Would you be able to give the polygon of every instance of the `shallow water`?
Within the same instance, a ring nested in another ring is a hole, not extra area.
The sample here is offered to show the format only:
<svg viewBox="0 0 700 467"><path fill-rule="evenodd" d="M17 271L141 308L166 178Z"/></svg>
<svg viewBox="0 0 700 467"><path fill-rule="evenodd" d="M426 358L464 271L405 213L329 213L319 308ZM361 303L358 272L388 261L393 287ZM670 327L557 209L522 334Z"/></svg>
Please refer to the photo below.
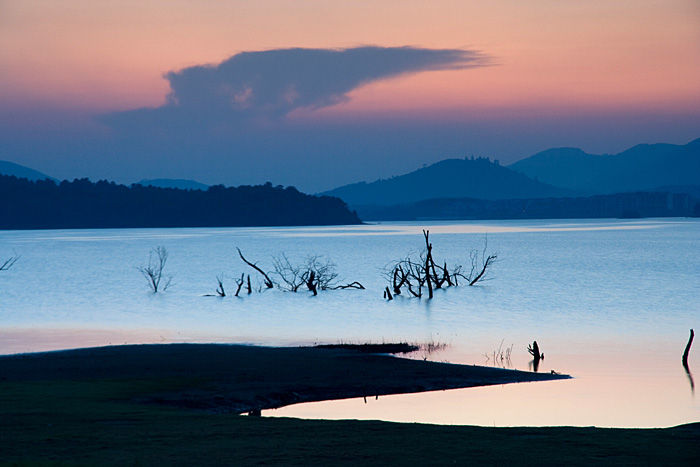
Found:
<svg viewBox="0 0 700 467"><path fill-rule="evenodd" d="M0 354L112 344L163 342L228 342L279 345L397 341L448 343L443 352L413 356L457 363L496 365L528 370L527 345L536 339L545 355L540 371L553 370L573 375L574 380L511 385L413 395L296 405L269 414L323 418L358 418L482 425L587 425L637 427L667 426L700 420L700 407L680 359L691 327L700 328L700 224L697 220L655 219L647 220L609 220L398 223L342 227L219 229L132 229L52 231L0 231L0 259L19 253L21 259L9 270L0 272ZM489 249L500 256L489 279L477 286L438 290L433 300L400 297L390 302L382 299L384 265L422 249L422 228L430 228L435 259L468 265L470 249L481 249L486 235ZM284 252L293 262L309 255L328 255L344 282L361 281L368 290L325 291L316 297L273 290L236 297L203 297L214 292L218 274L230 295L241 272L255 274L240 261L236 247L266 270L272 269L271 257ZM150 248L163 244L171 253L165 270L174 274L173 286L163 294L150 294L137 268L147 262ZM493 351L512 347L512 359L494 362ZM692 373L698 350L694 347L689 358Z"/></svg>

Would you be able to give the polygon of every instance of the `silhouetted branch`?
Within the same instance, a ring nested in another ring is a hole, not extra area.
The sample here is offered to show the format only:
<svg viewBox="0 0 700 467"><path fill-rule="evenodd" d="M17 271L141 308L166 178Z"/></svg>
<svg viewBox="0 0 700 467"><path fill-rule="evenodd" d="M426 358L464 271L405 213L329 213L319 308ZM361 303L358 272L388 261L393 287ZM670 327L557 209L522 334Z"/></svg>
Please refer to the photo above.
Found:
<svg viewBox="0 0 700 467"><path fill-rule="evenodd" d="M423 286L428 288L428 298L433 298L434 290L444 287L458 286L460 277L466 280L469 285L473 285L480 281L485 280L488 271L497 259L497 254L487 254L488 244L485 239L483 251L477 251L473 250L470 254L472 268L470 274L465 276L462 272L462 265L457 265L451 271L448 267L447 262L443 262L443 267L437 264L433 256L433 246L429 238L429 230L423 230L425 247L417 262L410 257L393 263L391 267L385 270L385 274L393 289L394 295L399 295L404 286L413 297L421 297L423 293Z"/></svg>
<svg viewBox="0 0 700 467"><path fill-rule="evenodd" d="M244 280L245 274L246 273L242 273L240 280L236 280L237 288L236 292L234 296L238 297L239 294L241 289L245 282Z"/></svg>
<svg viewBox="0 0 700 467"><path fill-rule="evenodd" d="M544 359L544 353L540 353L539 346L535 340L532 345L532 346L528 345L528 351L533 357L534 372L537 372L539 367L540 360Z"/></svg>
<svg viewBox="0 0 700 467"><path fill-rule="evenodd" d="M354 289L365 290L365 287L360 283L356 281L353 282L345 285L340 285L332 287L329 288L333 290L346 289Z"/></svg>
<svg viewBox="0 0 700 467"><path fill-rule="evenodd" d="M264 278L264 282L266 287L269 288L273 288L274 286L273 282L272 281L265 272L261 269L255 264L248 261L242 254L241 250L238 247L237 249L241 258L246 264L254 269L260 273Z"/></svg>
<svg viewBox="0 0 700 467"><path fill-rule="evenodd" d="M147 280L148 286L155 294L160 290L164 291L170 287L173 276L165 274L163 272L165 266L169 255L167 249L161 245L157 247L153 248L149 254L149 261L147 266L143 266L138 269Z"/></svg>
<svg viewBox="0 0 700 467"><path fill-rule="evenodd" d="M224 297L226 296L222 280L219 276L216 276L216 277L218 284L216 291L219 296Z"/></svg>
<svg viewBox="0 0 700 467"><path fill-rule="evenodd" d="M480 253L476 251L472 251L470 255L472 266L470 274L465 278L469 281L469 285L472 286L479 281L485 279L488 270L497 259L497 254L487 255L488 243L487 236L484 239L484 247Z"/></svg>
<svg viewBox="0 0 700 467"><path fill-rule="evenodd" d="M316 274L314 270L310 270L304 273L304 279L308 289L312 292L315 297L317 294L317 285L315 281L316 277Z"/></svg>
<svg viewBox="0 0 700 467"><path fill-rule="evenodd" d="M282 283L279 284L279 287L285 290L293 292L297 292L298 290L305 282L303 275L304 274L299 266L293 266L285 254L282 254L277 257L273 258L274 273L281 279Z"/></svg>
<svg viewBox="0 0 700 467"><path fill-rule="evenodd" d="M688 364L688 356L694 337L694 332L692 328L690 331L690 336L683 355L682 362L690 383L691 389L691 393L694 394L694 390L695 386L693 377Z"/></svg>
<svg viewBox="0 0 700 467"><path fill-rule="evenodd" d="M684 352L682 359L683 365L688 371L688 356L694 337L694 330L690 328L690 336Z"/></svg>
<svg viewBox="0 0 700 467"><path fill-rule="evenodd" d="M273 258L274 272L280 279L278 286L285 290L293 292L298 292L299 288L304 285L315 295L320 291L325 290L352 289L364 289L363 285L357 281L344 285L335 285L338 275L335 271L335 264L328 259L320 256L310 256L305 259L303 264L299 265L292 264L286 255L282 254L277 257Z"/></svg>
<svg viewBox="0 0 700 467"><path fill-rule="evenodd" d="M12 256L3 263L0 266L0 271L2 271L10 269L16 262L19 258L21 256L14 254L16 255Z"/></svg>

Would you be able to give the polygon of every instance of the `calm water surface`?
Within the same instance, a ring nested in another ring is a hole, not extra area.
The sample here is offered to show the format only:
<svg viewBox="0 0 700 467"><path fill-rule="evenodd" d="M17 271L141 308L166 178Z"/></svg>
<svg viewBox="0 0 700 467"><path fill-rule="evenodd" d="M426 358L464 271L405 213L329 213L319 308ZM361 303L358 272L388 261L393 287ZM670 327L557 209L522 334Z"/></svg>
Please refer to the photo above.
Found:
<svg viewBox="0 0 700 467"><path fill-rule="evenodd" d="M434 354L420 352L413 357L529 370L528 343L537 340L546 357L539 370L573 374L574 380L523 384L419 394L298 405L267 412L271 415L322 418L352 418L482 425L584 425L634 427L668 426L700 420L700 404L680 359L691 327L700 330L700 223L695 219L609 220L394 223L350 227L0 231L0 260L18 253L20 260L9 270L0 272L0 354L114 344L166 342L221 342L275 345L295 345L319 343L400 341L447 343L449 348ZM422 228L430 228L435 259L468 266L470 250L482 248L487 235L489 250L500 255L489 280L477 286L440 290L432 300L401 297L389 302L382 299L384 265L422 249ZM231 295L235 290L235 278L251 271L239 260L236 247L266 270L272 269L272 257L284 253L294 262L310 255L326 255L333 261L343 282L360 281L368 290L326 291L315 297L272 290L239 297L204 297L214 292L218 275ZM162 294L151 294L137 268L147 262L150 248L163 244L171 253L165 270L175 275L172 287ZM690 352L690 371L700 367L698 342ZM511 360L494 360L493 351L512 347Z"/></svg>

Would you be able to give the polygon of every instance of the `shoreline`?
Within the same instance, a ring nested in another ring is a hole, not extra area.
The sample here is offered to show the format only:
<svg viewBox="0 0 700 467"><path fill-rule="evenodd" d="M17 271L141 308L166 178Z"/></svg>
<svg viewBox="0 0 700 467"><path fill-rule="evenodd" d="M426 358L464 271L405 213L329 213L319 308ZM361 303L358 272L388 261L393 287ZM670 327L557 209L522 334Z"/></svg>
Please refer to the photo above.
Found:
<svg viewBox="0 0 700 467"><path fill-rule="evenodd" d="M587 427L531 427L499 428L349 420L310 420L236 415L236 410L309 398L346 394L415 392L453 387L469 387L518 381L563 379L567 376L428 362L355 352L346 349L276 348L218 344L145 344L0 356L0 465L88 465L111 466L134 465L193 465L217 466L290 465L316 466L393 465L397 466L456 465L694 465L700 457L700 422L664 429L618 429Z"/></svg>
<svg viewBox="0 0 700 467"><path fill-rule="evenodd" d="M529 372L505 369L414 360L368 352L361 347L265 347L231 344L144 344L140 345L120 345L80 349L0 356L0 383L65 381L76 382L121 381L140 381L145 386L160 386L156 389L138 391L131 400L138 403L178 407L218 413L257 413L261 410L278 408L297 403L402 394L514 383L569 379L568 375Z"/></svg>

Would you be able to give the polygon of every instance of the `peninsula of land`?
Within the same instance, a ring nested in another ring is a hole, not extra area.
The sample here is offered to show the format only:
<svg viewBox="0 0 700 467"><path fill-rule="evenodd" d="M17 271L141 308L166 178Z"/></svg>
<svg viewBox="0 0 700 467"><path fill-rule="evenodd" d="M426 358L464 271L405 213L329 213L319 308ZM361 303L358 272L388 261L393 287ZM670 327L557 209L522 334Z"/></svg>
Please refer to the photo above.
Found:
<svg viewBox="0 0 700 467"><path fill-rule="evenodd" d="M700 457L700 423L664 429L605 429L589 427L527 428L500 428L428 425L349 420L300 420L288 418L241 416L237 414L306 401L351 397L374 397L389 394L519 382L561 379L569 376L420 361L361 352L344 348L273 348L231 345L201 345L172 344L103 347L0 357L0 465L183 465L277 465L322 466L385 465L390 466L469 465L694 465Z"/></svg>

